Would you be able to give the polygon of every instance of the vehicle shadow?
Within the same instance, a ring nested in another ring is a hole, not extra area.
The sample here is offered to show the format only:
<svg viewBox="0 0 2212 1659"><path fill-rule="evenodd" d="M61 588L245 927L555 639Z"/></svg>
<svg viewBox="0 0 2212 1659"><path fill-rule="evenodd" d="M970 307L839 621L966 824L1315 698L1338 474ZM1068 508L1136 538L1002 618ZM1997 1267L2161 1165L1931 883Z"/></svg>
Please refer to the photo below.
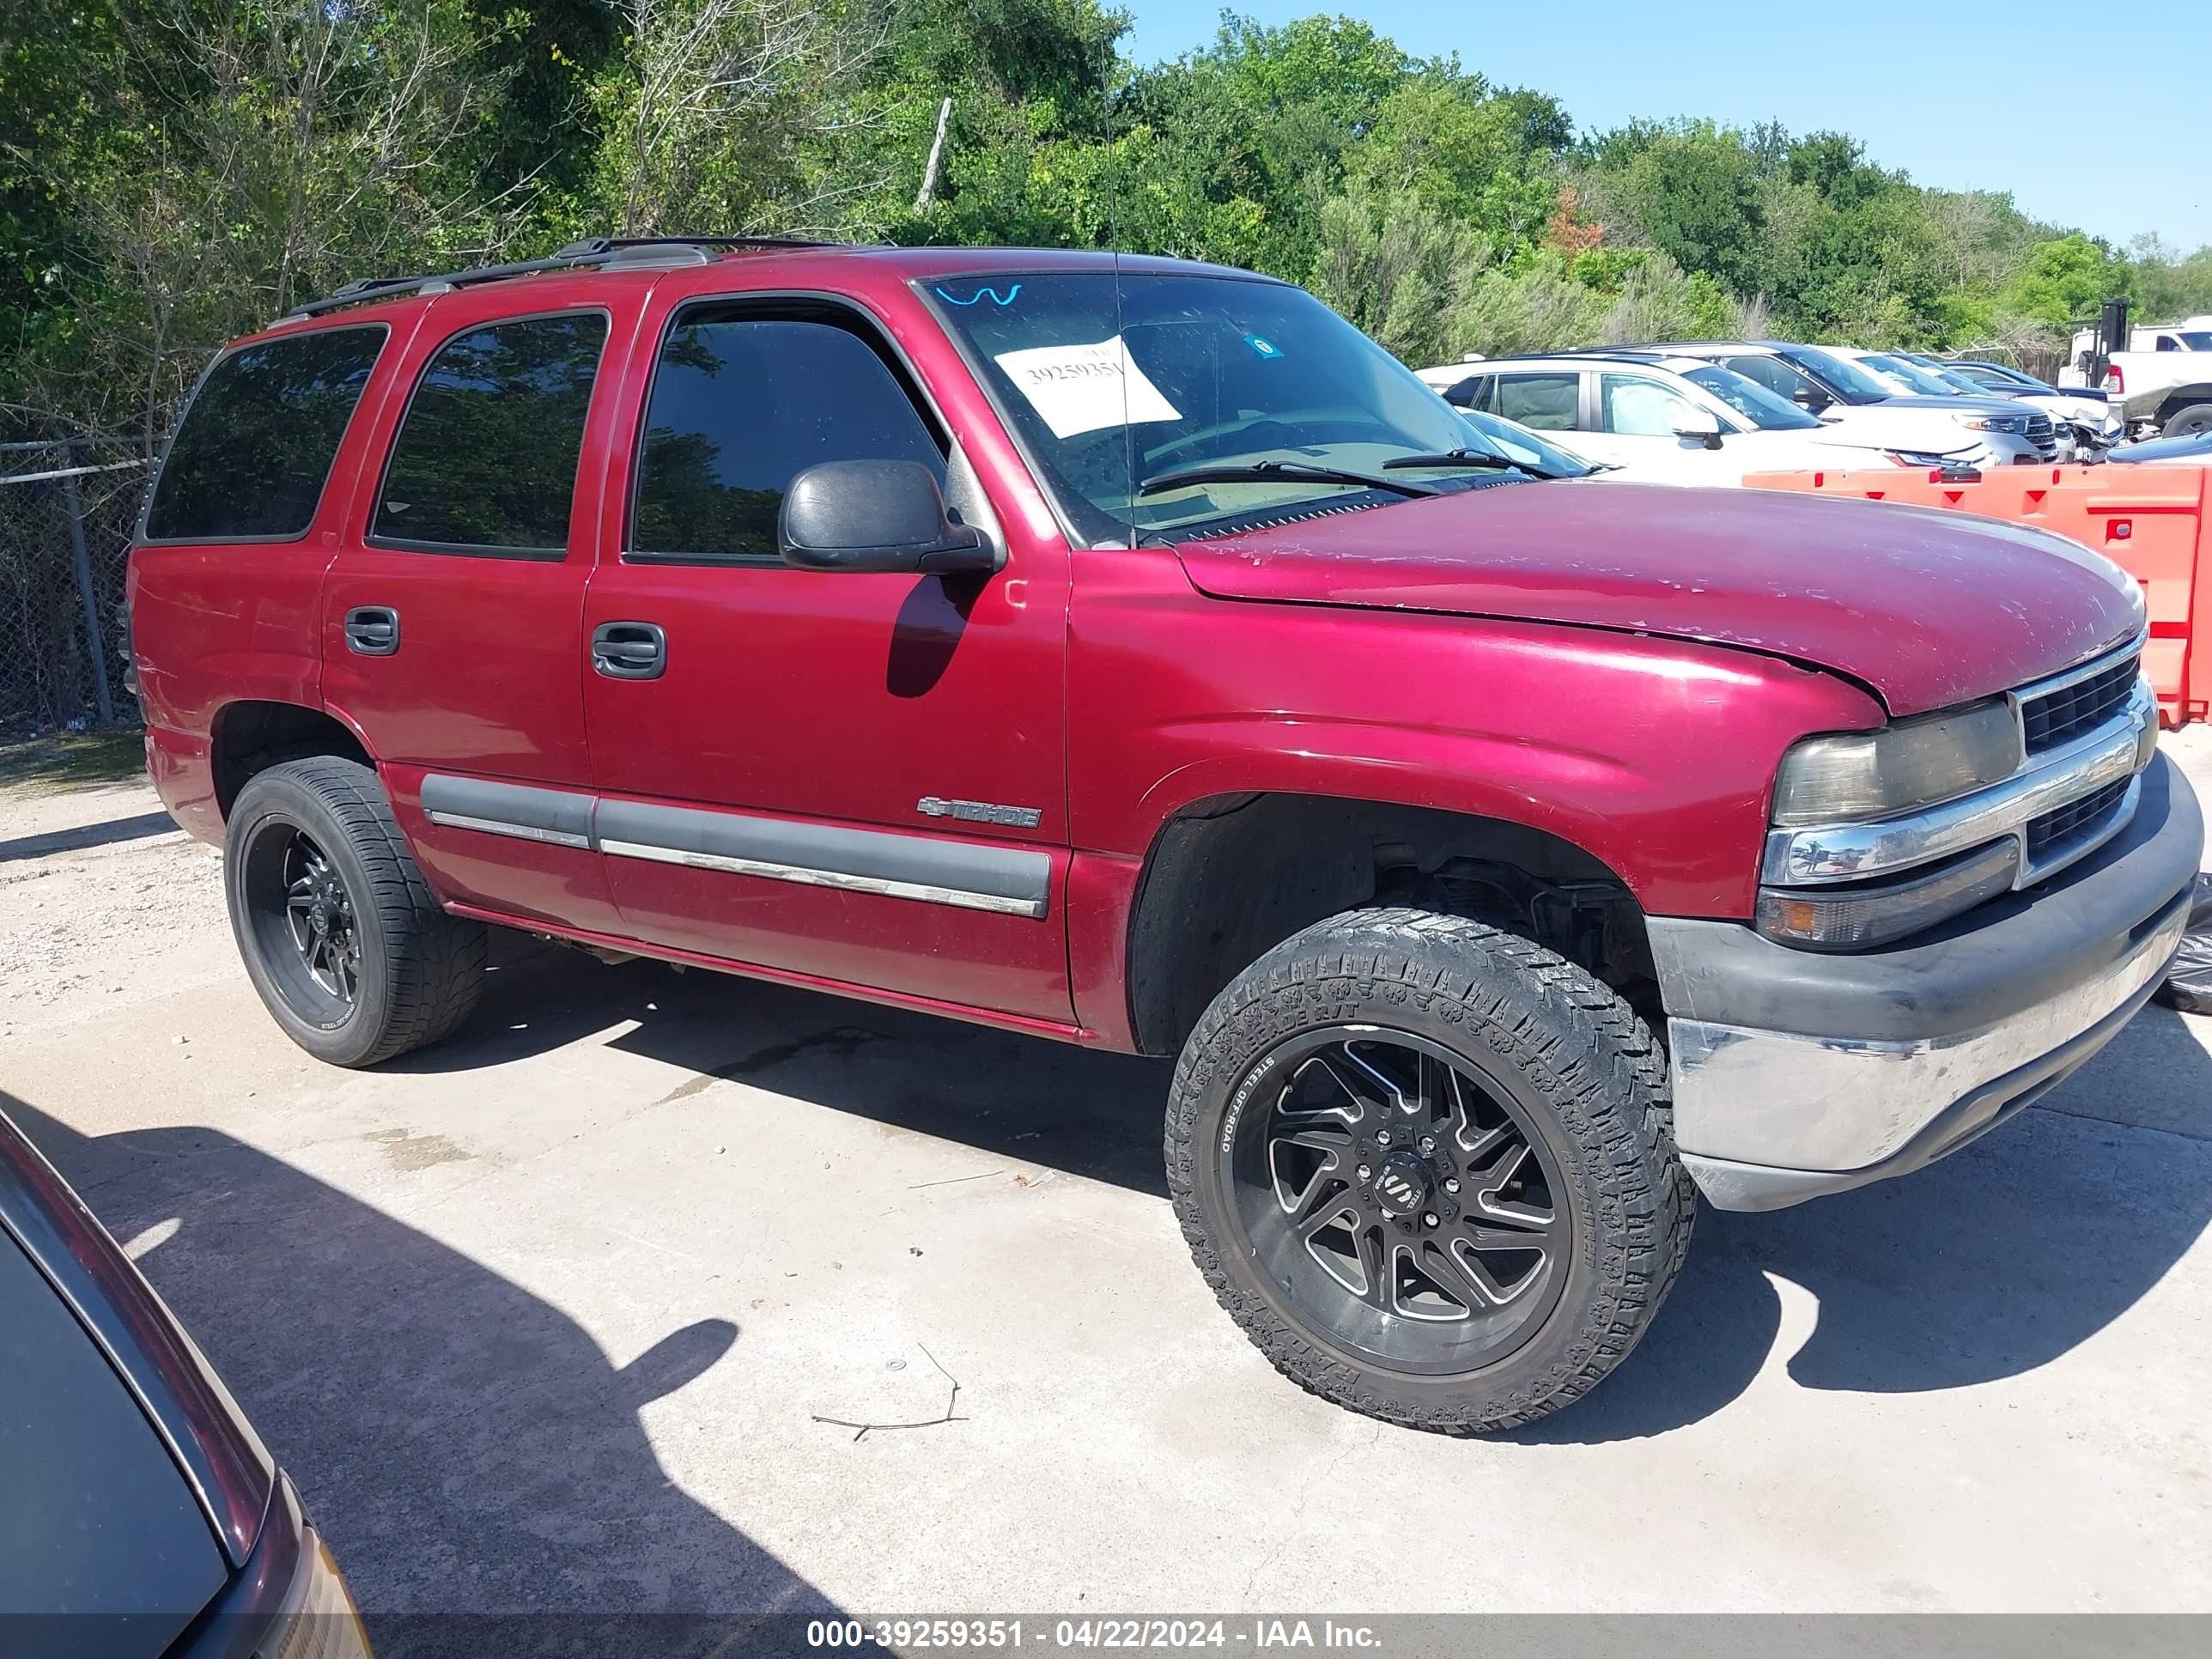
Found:
<svg viewBox="0 0 2212 1659"><path fill-rule="evenodd" d="M576 951L495 929L490 979L477 1015L453 1038L389 1063L383 1071L427 1075L474 1071L560 1048L623 1023L632 1027L607 1043L688 1073L660 1101L690 1098L720 1080L738 1080L896 1127L937 1136L1164 1198L1160 1135L1170 1063L1095 1051L918 1013L709 971L679 972L658 961L636 960L610 968Z"/></svg>
<svg viewBox="0 0 2212 1659"><path fill-rule="evenodd" d="M759 1655L802 1651L805 1620L838 1609L780 1559L675 1486L654 1454L638 1413L743 1352L737 1324L709 1318L681 1328L618 1368L568 1316L483 1265L301 1170L215 1130L193 1127L88 1138L10 1095L0 1107L56 1164L119 1240L152 1232L139 1264L212 1362L283 1468L346 1573L382 1659L466 1654Z"/></svg>
<svg viewBox="0 0 2212 1659"><path fill-rule="evenodd" d="M1800 1387L1880 1393L1948 1389L2026 1372L2063 1355L2124 1313L2180 1259L2212 1219L2212 1062L2176 1013L2152 1006L2106 1052L2035 1109L1917 1176L1764 1216L1701 1210L1688 1264L1649 1337L1607 1385L1572 1409L1516 1434L1528 1443L1597 1443L1650 1436L1703 1419L1737 1399L1770 1362L1782 1323L1775 1277L1805 1287L1820 1303L1814 1331L1783 1364ZM426 1071L483 1066L635 1021L611 1042L691 1073L662 1098L680 1098L732 1077L817 1105L1164 1197L1158 1139L1170 1066L766 984L637 962L609 971L574 951L502 945L502 971L471 1034L400 1063Z"/></svg>
<svg viewBox="0 0 2212 1659"><path fill-rule="evenodd" d="M70 829L0 841L0 863L40 858L58 853L88 850L130 841L170 834L180 828L166 811L159 811L106 820Z"/></svg>

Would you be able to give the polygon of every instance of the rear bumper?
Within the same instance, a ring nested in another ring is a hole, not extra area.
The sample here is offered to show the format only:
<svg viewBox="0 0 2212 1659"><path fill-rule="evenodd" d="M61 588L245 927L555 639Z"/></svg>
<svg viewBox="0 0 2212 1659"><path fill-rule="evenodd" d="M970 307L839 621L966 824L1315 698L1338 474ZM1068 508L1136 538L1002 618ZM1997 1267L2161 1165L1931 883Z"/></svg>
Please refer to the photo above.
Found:
<svg viewBox="0 0 2212 1659"><path fill-rule="evenodd" d="M163 805L178 824L197 838L218 846L223 842L224 822L214 781L210 743L207 737L155 724L149 720L144 730L144 746L148 774Z"/></svg>
<svg viewBox="0 0 2212 1659"><path fill-rule="evenodd" d="M1860 955L1820 955L1774 944L1741 924L1654 918L1649 926L1668 1020L1678 1146L1698 1187L1718 1208L1768 1210L1912 1171L2009 1118L2097 1052L2156 989L2183 934L2203 843L2203 819L2190 785L2162 755L2146 771L2135 820L2111 842L2044 886L1990 904L1927 940Z"/></svg>

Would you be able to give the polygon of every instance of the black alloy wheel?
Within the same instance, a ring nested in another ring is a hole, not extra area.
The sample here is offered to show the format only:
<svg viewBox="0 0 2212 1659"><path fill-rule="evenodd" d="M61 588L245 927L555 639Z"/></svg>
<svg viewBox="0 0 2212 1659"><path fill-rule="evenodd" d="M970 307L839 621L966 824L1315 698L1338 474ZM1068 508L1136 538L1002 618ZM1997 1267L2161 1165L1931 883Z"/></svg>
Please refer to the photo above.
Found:
<svg viewBox="0 0 2212 1659"><path fill-rule="evenodd" d="M1220 1145L1221 1176L1255 1267L1273 1280L1297 1312L1335 1343L1398 1371L1461 1374L1504 1358L1542 1325L1559 1297L1574 1249L1556 1163L1504 1083L1473 1060L1413 1033L1349 1024L1305 1031L1275 1048L1252 1072L1268 1079Z"/></svg>
<svg viewBox="0 0 2212 1659"><path fill-rule="evenodd" d="M263 962L293 1010L304 1019L327 1027L341 1024L350 1015L360 996L362 944L354 901L331 857L307 830L284 818L271 817L259 823L242 852L241 896Z"/></svg>
<svg viewBox="0 0 2212 1659"><path fill-rule="evenodd" d="M292 941L309 975L317 987L349 1006L356 1000L360 979L360 945L351 899L326 855L304 831L295 832L283 855L287 915Z"/></svg>

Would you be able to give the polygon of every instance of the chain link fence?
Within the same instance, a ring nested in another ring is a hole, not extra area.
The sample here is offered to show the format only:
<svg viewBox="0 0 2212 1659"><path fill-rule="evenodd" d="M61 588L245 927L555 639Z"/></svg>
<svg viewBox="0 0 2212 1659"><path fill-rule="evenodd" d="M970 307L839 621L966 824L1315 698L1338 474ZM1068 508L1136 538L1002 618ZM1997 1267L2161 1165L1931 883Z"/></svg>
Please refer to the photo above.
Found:
<svg viewBox="0 0 2212 1659"><path fill-rule="evenodd" d="M27 738L58 730L79 731L136 719L137 707L124 685L130 659L123 608L128 550L149 470L146 444L138 438L97 436L43 441L0 443L0 742Z"/></svg>

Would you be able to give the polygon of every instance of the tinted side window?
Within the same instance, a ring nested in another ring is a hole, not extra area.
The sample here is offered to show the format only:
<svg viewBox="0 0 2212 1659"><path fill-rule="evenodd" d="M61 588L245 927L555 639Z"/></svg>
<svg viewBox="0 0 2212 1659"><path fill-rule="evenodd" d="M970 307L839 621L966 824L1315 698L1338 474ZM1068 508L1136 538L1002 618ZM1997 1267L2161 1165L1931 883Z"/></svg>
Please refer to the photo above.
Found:
<svg viewBox="0 0 2212 1659"><path fill-rule="evenodd" d="M944 483L945 457L902 385L869 343L851 331L824 321L756 318L680 320L664 343L656 370L640 460L632 550L649 556L775 558L776 524L784 493L797 473L821 463L849 459L902 459L921 462Z"/></svg>
<svg viewBox="0 0 2212 1659"><path fill-rule="evenodd" d="M1444 394L1448 401L1461 408L1494 412L1496 375L1469 376L1448 390Z"/></svg>
<svg viewBox="0 0 2212 1659"><path fill-rule="evenodd" d="M556 554L565 550L585 422L608 321L601 313L574 313L494 324L466 331L444 344L428 365L397 434L370 529L374 538L438 548Z"/></svg>
<svg viewBox="0 0 2212 1659"><path fill-rule="evenodd" d="M1765 386L1786 398L1793 398L1808 383L1778 357L1747 355L1723 359L1723 366Z"/></svg>
<svg viewBox="0 0 2212 1659"><path fill-rule="evenodd" d="M1579 373L1559 374L1499 376L1493 412L1531 428L1544 430L1574 430L1578 425Z"/></svg>
<svg viewBox="0 0 2212 1659"><path fill-rule="evenodd" d="M313 520L343 435L389 331L385 325L317 330L246 347L220 360L200 386L164 460L146 522L149 538L210 540L292 538L304 534Z"/></svg>

